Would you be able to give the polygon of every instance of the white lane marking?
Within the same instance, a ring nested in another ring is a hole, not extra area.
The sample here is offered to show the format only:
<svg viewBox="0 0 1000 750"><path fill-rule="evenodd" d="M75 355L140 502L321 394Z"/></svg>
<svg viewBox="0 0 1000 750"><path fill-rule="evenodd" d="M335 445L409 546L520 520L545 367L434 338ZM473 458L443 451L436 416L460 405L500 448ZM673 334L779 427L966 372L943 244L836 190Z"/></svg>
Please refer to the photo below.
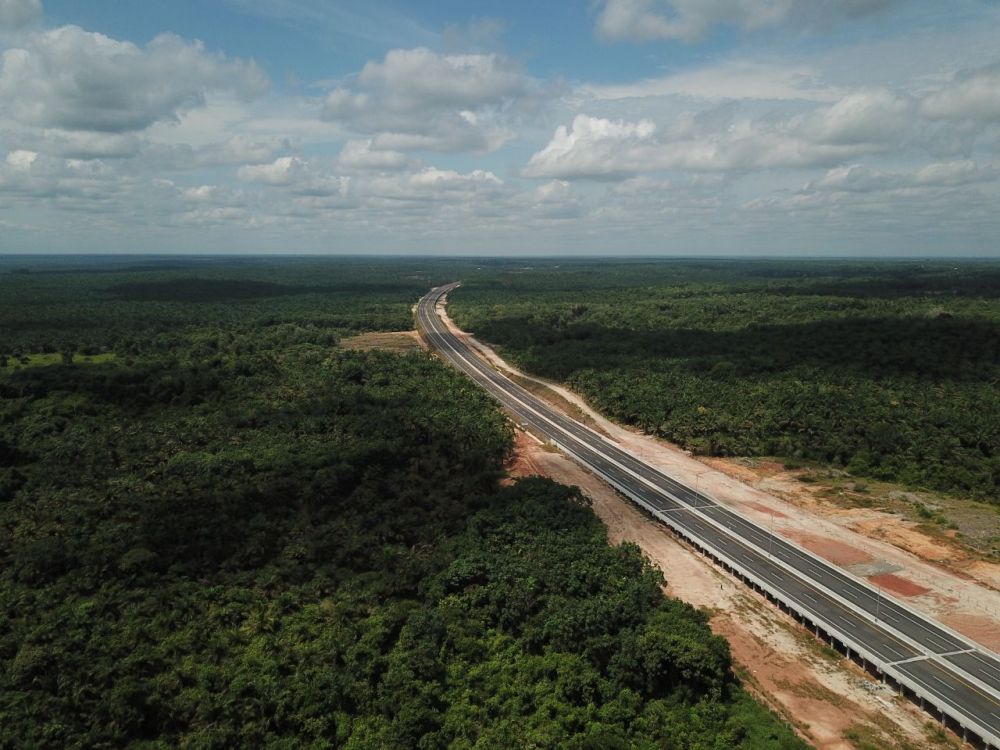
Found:
<svg viewBox="0 0 1000 750"><path fill-rule="evenodd" d="M889 644L885 644L881 647L888 651L889 651L898 656L905 656L905 653L899 651ZM921 656L915 658L922 659L926 657Z"/></svg>
<svg viewBox="0 0 1000 750"><path fill-rule="evenodd" d="M937 677L933 677L934 681L942 685L950 690L954 692L956 687L944 681Z"/></svg>

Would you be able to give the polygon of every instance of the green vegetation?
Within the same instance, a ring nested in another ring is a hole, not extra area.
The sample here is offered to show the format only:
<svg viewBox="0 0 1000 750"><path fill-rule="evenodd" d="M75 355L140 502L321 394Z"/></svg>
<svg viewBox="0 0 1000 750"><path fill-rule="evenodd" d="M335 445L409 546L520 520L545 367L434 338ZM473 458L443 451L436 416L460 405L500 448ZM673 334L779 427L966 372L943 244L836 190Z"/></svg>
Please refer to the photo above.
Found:
<svg viewBox="0 0 1000 750"><path fill-rule="evenodd" d="M496 483L512 436L496 407L469 381L424 354L343 351L336 343L351 332L409 327L411 305L422 292L469 265L422 262L218 262L147 268L93 261L71 273L55 264L0 276L0 351L10 358L56 356L59 361L0 372L0 747L123 746L421 748L800 748L803 743L734 682L726 642L710 634L705 616L660 594L662 579L633 546L608 547L603 528L575 490L536 478L502 489Z"/></svg>
<svg viewBox="0 0 1000 750"><path fill-rule="evenodd" d="M739 261L629 261L613 262L542 263L471 278L452 295L451 311L458 324L497 346L516 363L532 373L568 383L604 413L706 455L765 455L837 465L854 474L998 502L1000 487L1000 268L996 263L882 263Z"/></svg>

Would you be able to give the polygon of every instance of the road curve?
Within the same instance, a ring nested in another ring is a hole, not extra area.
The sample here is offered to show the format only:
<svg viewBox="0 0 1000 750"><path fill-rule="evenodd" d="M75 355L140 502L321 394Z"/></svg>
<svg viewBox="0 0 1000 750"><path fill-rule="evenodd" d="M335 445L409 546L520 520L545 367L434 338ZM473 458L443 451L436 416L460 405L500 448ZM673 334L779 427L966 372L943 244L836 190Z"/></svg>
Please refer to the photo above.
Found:
<svg viewBox="0 0 1000 750"><path fill-rule="evenodd" d="M663 473L594 431L552 407L496 371L445 326L435 310L440 298L458 286L458 282L435 288L419 301L416 312L418 327L428 341L447 360L481 386L521 423L555 444L574 460L596 473L680 535L813 627L838 641L846 649L955 729L985 747L1000 749L1000 657L854 577Z"/></svg>

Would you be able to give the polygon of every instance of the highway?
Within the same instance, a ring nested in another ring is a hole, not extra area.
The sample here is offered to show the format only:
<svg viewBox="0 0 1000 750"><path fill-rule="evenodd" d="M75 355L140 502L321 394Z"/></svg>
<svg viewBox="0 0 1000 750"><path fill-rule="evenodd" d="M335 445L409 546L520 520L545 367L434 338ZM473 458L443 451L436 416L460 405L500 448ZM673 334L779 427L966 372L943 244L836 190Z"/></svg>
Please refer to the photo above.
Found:
<svg viewBox="0 0 1000 750"><path fill-rule="evenodd" d="M457 287L458 282L433 289L417 303L417 325L431 346L495 398L518 421L611 484L682 537L826 635L907 692L909 696L931 711L947 717L949 726L983 746L1000 750L1000 657L959 634L818 557L656 469L603 436L547 404L495 370L446 327L435 310L440 298Z"/></svg>

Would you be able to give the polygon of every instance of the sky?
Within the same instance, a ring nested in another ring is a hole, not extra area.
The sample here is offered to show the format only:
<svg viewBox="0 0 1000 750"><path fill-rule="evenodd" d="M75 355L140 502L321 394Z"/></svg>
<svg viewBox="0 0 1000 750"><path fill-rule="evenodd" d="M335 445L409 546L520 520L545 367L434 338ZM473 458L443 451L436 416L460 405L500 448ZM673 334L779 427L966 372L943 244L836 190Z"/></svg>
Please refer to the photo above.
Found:
<svg viewBox="0 0 1000 750"><path fill-rule="evenodd" d="M324 0L0 0L0 253L362 253L488 255L590 255L999 256L1000 232L1000 3L995 0L464 0L347 2Z"/></svg>

